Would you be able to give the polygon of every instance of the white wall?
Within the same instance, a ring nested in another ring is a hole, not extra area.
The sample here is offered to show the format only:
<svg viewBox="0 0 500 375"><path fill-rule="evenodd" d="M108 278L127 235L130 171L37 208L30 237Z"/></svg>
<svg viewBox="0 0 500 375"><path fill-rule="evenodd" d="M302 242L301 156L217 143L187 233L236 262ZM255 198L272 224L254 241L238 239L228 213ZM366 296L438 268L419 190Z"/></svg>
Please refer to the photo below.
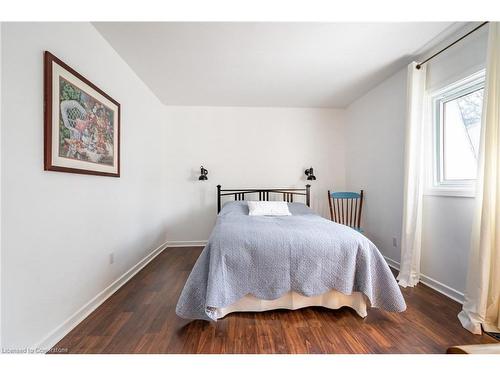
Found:
<svg viewBox="0 0 500 375"><path fill-rule="evenodd" d="M164 198L166 194L164 176L164 107L91 25L87 23L4 23L2 30L1 154L2 164L2 290L2 347L20 348L37 344L59 325L141 259L164 242L166 224ZM112 178L43 171L43 50L49 50L122 104L121 178ZM111 252L115 252L115 263L111 265L108 258Z"/></svg>
<svg viewBox="0 0 500 375"><path fill-rule="evenodd" d="M167 132L165 136L165 147L167 151L164 165L169 175L166 191L169 215L167 236L170 241L207 240L216 218L216 185L221 184L223 188L254 187L304 187L307 182L304 169L313 166L317 180L312 182L312 207L321 214L328 216L327 189L332 188L343 189L345 184L344 155L344 110L292 108L220 107L167 107ZM208 182L198 182L200 164L209 169Z"/></svg>
<svg viewBox="0 0 500 375"><path fill-rule="evenodd" d="M430 196L424 196L423 209L422 245L421 269L423 274L453 289L449 291L450 295L462 299L466 281L468 259L470 247L474 202L474 198L462 197Z"/></svg>
<svg viewBox="0 0 500 375"><path fill-rule="evenodd" d="M427 65L427 88L432 91L438 89L476 72L485 67L487 43L488 26L486 25L466 38L454 47L439 55L430 61Z"/></svg>
<svg viewBox="0 0 500 375"><path fill-rule="evenodd" d="M396 260L400 258L400 243L403 200L404 136L405 107L406 95L405 71L400 71L350 105L347 110L346 151L346 182L349 189L354 190L364 189L365 199L363 210L362 224L368 237L376 244L384 255ZM397 247L393 247L393 236L397 241Z"/></svg>
<svg viewBox="0 0 500 375"><path fill-rule="evenodd" d="M362 187L366 189L366 200L364 220L367 234L379 248L383 254L396 262L400 261L400 240L403 199L403 172L406 86L406 69L403 69L370 91L350 105L347 110L347 131L346 182L349 188L357 189ZM457 299L461 299L465 286L474 198L425 195L424 196L421 271L423 275L423 280L447 293ZM487 30L483 29L429 63L427 81L431 91L437 89L484 68ZM397 237L397 247L392 247L392 237Z"/></svg>

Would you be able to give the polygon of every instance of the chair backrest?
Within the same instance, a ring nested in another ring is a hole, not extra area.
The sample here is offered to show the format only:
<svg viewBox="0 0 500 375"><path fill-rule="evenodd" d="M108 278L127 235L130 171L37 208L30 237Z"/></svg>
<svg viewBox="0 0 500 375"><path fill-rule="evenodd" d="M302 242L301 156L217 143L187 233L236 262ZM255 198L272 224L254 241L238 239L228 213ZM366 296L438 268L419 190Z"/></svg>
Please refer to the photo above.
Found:
<svg viewBox="0 0 500 375"><path fill-rule="evenodd" d="M354 192L331 192L328 189L328 197L331 220L344 225L359 229L361 226L361 216L363 201L363 189L360 193Z"/></svg>

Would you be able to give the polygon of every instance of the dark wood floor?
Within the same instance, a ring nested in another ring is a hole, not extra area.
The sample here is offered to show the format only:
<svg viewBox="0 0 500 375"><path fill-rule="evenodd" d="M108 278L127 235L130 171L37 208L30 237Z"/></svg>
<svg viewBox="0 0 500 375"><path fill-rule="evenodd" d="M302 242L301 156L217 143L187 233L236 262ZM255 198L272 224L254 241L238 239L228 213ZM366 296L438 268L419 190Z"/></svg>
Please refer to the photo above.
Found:
<svg viewBox="0 0 500 375"><path fill-rule="evenodd" d="M461 327L456 317L460 308L459 304L423 285L402 290L409 309L403 313L390 313L371 308L366 318L362 319L352 310L348 308L333 310L315 307L292 311L284 310L256 313L233 313L215 323L202 321L186 321L176 316L175 308L180 292L202 248L169 248L162 253L58 343L56 347L67 348L69 353L443 353L452 345L496 342L492 337L473 335Z"/></svg>

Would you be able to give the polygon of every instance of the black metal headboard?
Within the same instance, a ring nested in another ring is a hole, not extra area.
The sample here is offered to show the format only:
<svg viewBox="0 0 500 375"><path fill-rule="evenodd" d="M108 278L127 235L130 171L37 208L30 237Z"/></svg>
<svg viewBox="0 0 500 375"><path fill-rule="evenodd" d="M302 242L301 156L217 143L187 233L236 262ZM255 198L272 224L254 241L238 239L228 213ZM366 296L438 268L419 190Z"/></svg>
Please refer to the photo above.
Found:
<svg viewBox="0 0 500 375"><path fill-rule="evenodd" d="M275 188L253 189L221 189L221 185L217 185L217 213L219 213L221 209L221 196L234 196L234 200L238 201L241 200L245 200L245 196L249 194L258 194L258 201L269 201L270 193L274 195L278 194L282 196L283 201L288 202L294 202L294 195L305 196L305 204L310 207L310 189L311 185L307 184L304 189L290 188Z"/></svg>

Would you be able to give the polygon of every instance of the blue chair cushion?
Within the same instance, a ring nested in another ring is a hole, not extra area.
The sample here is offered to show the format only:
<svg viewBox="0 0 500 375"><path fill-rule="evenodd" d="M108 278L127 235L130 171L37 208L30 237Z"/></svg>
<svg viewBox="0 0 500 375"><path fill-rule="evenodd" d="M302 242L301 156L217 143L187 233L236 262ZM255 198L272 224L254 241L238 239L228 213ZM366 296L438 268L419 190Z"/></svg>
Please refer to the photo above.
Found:
<svg viewBox="0 0 500 375"><path fill-rule="evenodd" d="M332 192L331 195L333 198L338 199L356 199L360 198L360 193L354 192Z"/></svg>

